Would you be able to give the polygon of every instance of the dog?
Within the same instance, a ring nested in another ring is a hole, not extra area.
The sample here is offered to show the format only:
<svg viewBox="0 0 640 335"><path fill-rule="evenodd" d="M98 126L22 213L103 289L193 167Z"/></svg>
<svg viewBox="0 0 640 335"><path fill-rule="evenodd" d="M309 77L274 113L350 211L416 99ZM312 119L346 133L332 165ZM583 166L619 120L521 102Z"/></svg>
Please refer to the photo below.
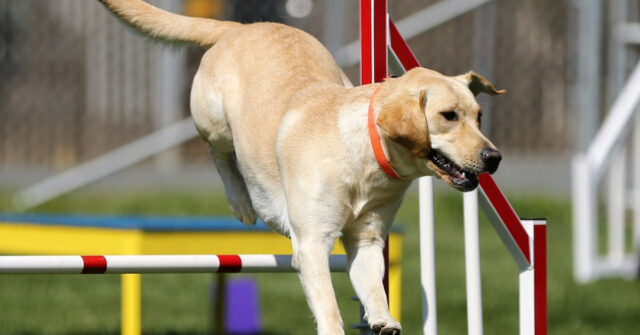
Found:
<svg viewBox="0 0 640 335"><path fill-rule="evenodd" d="M499 151L480 131L481 110L475 98L478 93L501 94L487 79L473 72L451 77L426 68L416 68L397 78L390 78L381 83L354 87L327 50L318 40L303 31L282 24L265 22L249 24L183 16L159 9L139 0L100 0L112 13L132 27L153 38L175 42L194 43L207 48L193 81L190 99L191 111L198 133L209 145L211 155L224 184L225 193L234 215L245 224L253 225L259 217L272 229L290 238L293 250L292 264L298 271L307 300L316 321L318 334L344 334L343 325L331 281L328 258L336 239L340 238L346 251L348 275L366 313L366 319L375 334L401 334L401 325L390 315L382 282L384 270L383 247L393 219L412 180L425 175L436 175L457 190L470 191L478 185L477 174L496 171L501 158Z"/></svg>

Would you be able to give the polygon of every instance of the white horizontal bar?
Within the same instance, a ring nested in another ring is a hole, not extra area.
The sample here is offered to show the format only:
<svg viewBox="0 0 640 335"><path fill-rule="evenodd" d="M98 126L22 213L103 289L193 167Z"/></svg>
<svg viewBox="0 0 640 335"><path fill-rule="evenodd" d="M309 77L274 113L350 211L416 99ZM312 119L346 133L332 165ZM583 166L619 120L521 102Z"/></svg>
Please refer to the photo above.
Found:
<svg viewBox="0 0 640 335"><path fill-rule="evenodd" d="M601 259L595 263L594 270L594 279L601 278L610 278L621 277L631 279L636 278L638 273L638 266L640 259L636 256L628 256L621 262L613 264L605 260Z"/></svg>
<svg viewBox="0 0 640 335"><path fill-rule="evenodd" d="M139 273L206 273L217 272L220 268L220 258L216 255L109 255L103 256L106 260L106 274ZM0 274L81 274L85 266L82 256L0 256ZM298 272L291 265L291 255L231 255L241 258L241 266L238 271L219 271L222 272L264 273L279 272ZM330 260L330 267L333 272L344 272L346 268L346 257L342 255L331 255Z"/></svg>
<svg viewBox="0 0 640 335"><path fill-rule="evenodd" d="M109 274L118 273L155 273L194 272L215 272L219 269L220 265L218 257L214 255L146 255L142 256L104 256L107 260L107 268L105 273Z"/></svg>
<svg viewBox="0 0 640 335"><path fill-rule="evenodd" d="M298 271L291 266L292 255L240 255L242 260L243 268L241 272L250 272L254 273L271 272L296 272ZM342 255L331 255L329 261L329 267L332 272L346 272L346 256Z"/></svg>
<svg viewBox="0 0 640 335"><path fill-rule="evenodd" d="M80 274L83 268L83 260L78 256L2 256L0 259L0 274Z"/></svg>

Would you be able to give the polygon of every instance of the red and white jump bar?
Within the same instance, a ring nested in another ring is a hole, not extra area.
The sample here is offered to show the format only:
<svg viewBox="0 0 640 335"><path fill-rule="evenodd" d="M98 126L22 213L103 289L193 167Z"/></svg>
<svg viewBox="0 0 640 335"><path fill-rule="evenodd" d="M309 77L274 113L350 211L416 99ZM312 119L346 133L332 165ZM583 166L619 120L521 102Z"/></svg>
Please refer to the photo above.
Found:
<svg viewBox="0 0 640 335"><path fill-rule="evenodd" d="M292 255L274 255L264 254L262 255L131 255L91 256L0 256L0 274L106 274L147 273L233 273L237 272L250 273L273 273L298 272L291 265ZM344 272L346 268L346 257L342 255L332 255L329 260L331 271Z"/></svg>

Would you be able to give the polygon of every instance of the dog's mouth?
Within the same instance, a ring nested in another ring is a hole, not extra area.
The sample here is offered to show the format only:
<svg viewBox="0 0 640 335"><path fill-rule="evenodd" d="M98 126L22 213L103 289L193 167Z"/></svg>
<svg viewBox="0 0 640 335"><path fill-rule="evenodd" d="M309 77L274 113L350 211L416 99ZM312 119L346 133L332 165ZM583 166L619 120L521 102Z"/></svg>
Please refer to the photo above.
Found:
<svg viewBox="0 0 640 335"><path fill-rule="evenodd" d="M478 179L477 174L463 169L457 165L437 150L431 149L429 156L429 166L436 174L450 185L456 189L463 192L470 191L476 188L478 184Z"/></svg>

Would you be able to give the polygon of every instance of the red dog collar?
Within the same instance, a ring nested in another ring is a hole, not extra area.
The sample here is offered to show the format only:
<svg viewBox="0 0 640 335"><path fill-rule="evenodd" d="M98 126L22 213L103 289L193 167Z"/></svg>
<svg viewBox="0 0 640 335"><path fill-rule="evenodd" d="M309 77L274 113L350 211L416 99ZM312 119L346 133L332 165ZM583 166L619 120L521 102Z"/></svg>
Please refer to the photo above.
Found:
<svg viewBox="0 0 640 335"><path fill-rule="evenodd" d="M383 85L382 82L376 89L370 99L368 111L368 123L369 135L374 154L377 161L380 167L386 174L392 178L398 179L400 178L394 171L384 153L381 142L380 136L377 130L375 122L374 111L374 107L373 103L375 97Z"/></svg>

